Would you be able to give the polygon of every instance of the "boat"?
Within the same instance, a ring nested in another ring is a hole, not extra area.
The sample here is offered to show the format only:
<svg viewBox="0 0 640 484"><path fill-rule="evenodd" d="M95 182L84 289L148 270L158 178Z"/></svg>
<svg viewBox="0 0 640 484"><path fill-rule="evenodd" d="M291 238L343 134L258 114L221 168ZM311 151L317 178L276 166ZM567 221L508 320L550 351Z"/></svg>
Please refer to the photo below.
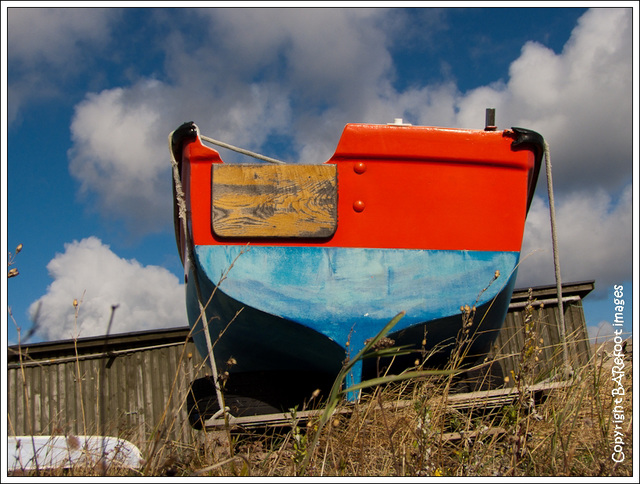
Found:
<svg viewBox="0 0 640 484"><path fill-rule="evenodd" d="M398 119L388 124L346 124L332 157L322 164L225 163L217 150L204 144L198 126L191 121L182 125L169 136L174 172L174 217L177 244L184 267L187 314L196 346L204 358L211 355L213 376L192 386L198 395L220 393L231 412L246 415L282 411L307 404L317 389L325 397L346 360L353 357L397 315L402 316L386 336L388 343L403 350L392 361L395 374L413 366L427 353L434 368L445 365L463 327L464 316L472 307L473 317L467 328L474 336L465 350L465 362L485 357L505 320L516 277L525 225L539 173L544 145L542 135L522 127L500 130L490 124L481 130L409 125ZM379 359L358 360L344 383L350 387L380 374Z"/></svg>

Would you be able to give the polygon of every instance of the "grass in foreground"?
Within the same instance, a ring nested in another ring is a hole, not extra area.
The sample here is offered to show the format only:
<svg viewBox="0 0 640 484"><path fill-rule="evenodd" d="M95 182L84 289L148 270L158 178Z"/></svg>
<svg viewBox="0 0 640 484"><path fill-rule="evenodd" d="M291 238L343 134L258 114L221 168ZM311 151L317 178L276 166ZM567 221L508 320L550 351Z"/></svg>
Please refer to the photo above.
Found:
<svg viewBox="0 0 640 484"><path fill-rule="evenodd" d="M330 476L349 477L380 476L453 476L457 477L492 476L632 476L632 420L632 372L631 355L625 356L626 372L620 381L624 389L624 398L617 401L614 389L620 390L612 376L611 359L596 354L584 368L576 369L568 385L553 389L544 401L537 400L527 389L533 381L537 347L535 333L527 334L513 379L518 392L513 400L492 406L490 400L475 399L473 407L453 407L449 398L458 373L455 363L447 375L415 371L410 379L379 380L357 404L346 404L341 397L344 392L340 386L349 368L348 364L337 381L323 412L308 421L301 421L294 412L289 426L247 431L229 428L222 431L202 431L194 445L161 441L156 445L146 445L145 466L137 470L113 466L105 469L99 462L86 462L68 469L44 469L17 472L13 475L64 476L179 476L231 477L236 476ZM624 443L624 460L613 458L617 438ZM463 318L473 318L472 308L465 308ZM467 336L463 334L458 349L464 348ZM616 412L625 419L613 421Z"/></svg>
<svg viewBox="0 0 640 484"><path fill-rule="evenodd" d="M491 408L487 401L477 400L473 408L454 408L446 403L452 375L432 375L375 387L356 404L339 403L322 426L322 414L304 422L293 413L291 425L279 428L223 431L202 431L198 444L191 446L165 444L154 455L144 456L148 461L140 471L114 467L106 470L98 465L89 463L69 469L41 470L40 475L180 476L337 476L341 477L366 476L632 476L632 371L625 375L625 395L621 409L626 417L617 434L612 416L616 402L611 392L616 383L612 381L610 362L597 355L589 364L577 371L569 385L552 390L544 401L538 401L524 390L509 403ZM624 462L615 462L612 457L616 435L625 441ZM36 475L33 471L21 475Z"/></svg>
<svg viewBox="0 0 640 484"><path fill-rule="evenodd" d="M545 401L537 402L525 393L508 405L479 412L483 402L476 402L475 410L453 409L445 404L446 378L436 377L376 389L348 412L335 414L324 428L319 428L319 419L311 420L304 425L278 431L274 430L233 435L233 456L226 444L215 443L220 434L211 434L209 444L193 451L174 471L178 475L241 476L458 476L632 476L632 397L630 387L625 397L624 412L627 418L621 431L625 444L625 461L617 463L612 458L614 447L613 399L611 395L611 374L601 360L594 358L591 363L578 371L571 385L553 390ZM317 445L313 449L310 444L317 437Z"/></svg>

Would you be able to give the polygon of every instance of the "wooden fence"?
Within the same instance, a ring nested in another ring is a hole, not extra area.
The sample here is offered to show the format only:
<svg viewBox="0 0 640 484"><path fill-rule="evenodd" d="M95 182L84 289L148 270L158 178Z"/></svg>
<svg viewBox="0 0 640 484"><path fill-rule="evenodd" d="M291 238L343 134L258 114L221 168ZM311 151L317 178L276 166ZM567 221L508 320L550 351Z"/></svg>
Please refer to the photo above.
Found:
<svg viewBox="0 0 640 484"><path fill-rule="evenodd" d="M152 438L188 443L193 441L195 432L188 423L185 400L191 381L206 375L203 362L188 334L188 327L112 336L106 342L104 337L34 344L19 348L15 346L9 348L7 383L8 429L9 435L48 435L53 434L108 435L126 438L142 448Z"/></svg>

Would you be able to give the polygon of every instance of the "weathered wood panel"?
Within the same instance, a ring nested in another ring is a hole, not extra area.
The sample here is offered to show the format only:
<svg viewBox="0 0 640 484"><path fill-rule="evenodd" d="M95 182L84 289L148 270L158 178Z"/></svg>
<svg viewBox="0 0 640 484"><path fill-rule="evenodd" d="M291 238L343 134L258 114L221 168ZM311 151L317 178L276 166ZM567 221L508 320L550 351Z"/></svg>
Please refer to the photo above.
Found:
<svg viewBox="0 0 640 484"><path fill-rule="evenodd" d="M223 237L330 237L337 229L337 174L335 165L213 165L212 174L212 221L214 234Z"/></svg>
<svg viewBox="0 0 640 484"><path fill-rule="evenodd" d="M533 307L531 316L534 340L540 351L531 376L538 380L549 378L562 371L564 354L558 315L559 308L555 294L555 285L532 289ZM509 378L508 385L514 385L513 375L518 374L522 350L526 343L525 326L525 309L523 305L527 300L528 290L515 291L512 301L517 301L509 311L488 360L496 360L490 371L494 374ZM590 360L591 353L581 299L595 287L592 282L563 285L563 305L569 366L574 369L582 367Z"/></svg>
<svg viewBox="0 0 640 484"><path fill-rule="evenodd" d="M20 360L15 353L16 347L10 349L7 376L9 433L13 435L86 434L103 434L125 438L144 449L156 427L160 430L158 434L162 441L192 444L198 432L189 425L184 403L191 381L206 374L201 365L202 361L192 341L187 339L188 327L179 330L148 332L135 337L117 336L109 338L110 348L105 351L104 339L97 338L78 340L79 350L76 358L73 342L32 345L22 349L23 355L27 353L31 357Z"/></svg>

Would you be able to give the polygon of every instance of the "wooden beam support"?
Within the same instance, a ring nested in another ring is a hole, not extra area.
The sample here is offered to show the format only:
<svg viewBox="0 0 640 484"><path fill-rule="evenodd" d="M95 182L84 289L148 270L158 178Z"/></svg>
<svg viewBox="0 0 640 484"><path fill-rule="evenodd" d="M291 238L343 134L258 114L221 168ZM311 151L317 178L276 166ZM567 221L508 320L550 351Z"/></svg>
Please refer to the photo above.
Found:
<svg viewBox="0 0 640 484"><path fill-rule="evenodd" d="M295 419L297 423L304 422L312 418L317 418L323 413L323 409L315 410L298 411L294 420L291 412L274 414L240 417L228 416L228 423L222 416L208 419L205 423L205 428L212 429L223 427L228 424L233 428L238 426L247 428L254 427L264 427L291 426ZM446 407L450 410L454 409L458 410L478 408L499 408L512 403L518 398L519 392L517 388L501 388L499 389L449 395L446 402ZM525 392L548 395L552 391L572 385L570 380L552 382L542 382L525 387ZM396 410L415 404L413 400L403 400L388 403L385 408ZM334 413L349 414L353 409L353 404L338 408ZM454 440L458 437L454 433L447 436L447 440Z"/></svg>

